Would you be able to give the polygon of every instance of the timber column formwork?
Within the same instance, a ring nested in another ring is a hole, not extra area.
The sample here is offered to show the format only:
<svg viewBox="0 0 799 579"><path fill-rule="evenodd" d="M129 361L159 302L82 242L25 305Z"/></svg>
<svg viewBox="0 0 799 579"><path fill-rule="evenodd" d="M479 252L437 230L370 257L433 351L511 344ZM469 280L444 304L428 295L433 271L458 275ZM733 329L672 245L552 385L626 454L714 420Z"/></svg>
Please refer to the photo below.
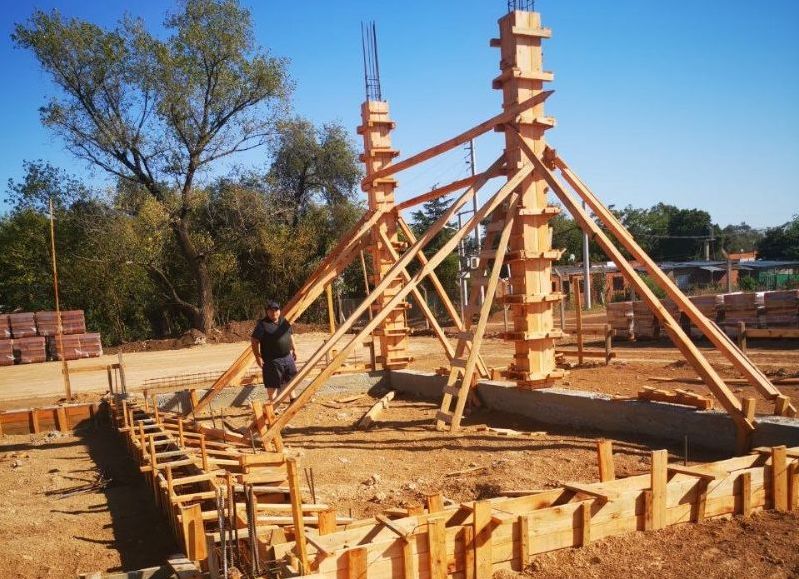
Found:
<svg viewBox="0 0 799 579"><path fill-rule="evenodd" d="M369 252L372 261L373 285L377 285L395 263L392 253L385 245L384 239L391 240L395 252L402 253L404 245L399 239L394 194L397 182L393 176L379 178L364 186L370 211L383 211L382 217L371 230ZM390 133L396 125L390 120L388 102L376 100L368 100L362 104L362 123L357 132L363 136L364 150L362 157L367 177L385 167L400 153L392 148ZM373 335L380 341L380 360L384 369L404 369L411 361L408 352L407 302L403 301L385 319ZM372 305L374 310L381 310L402 288L402 280L398 277Z"/></svg>
<svg viewBox="0 0 799 579"><path fill-rule="evenodd" d="M556 368L554 342L562 333L554 328L553 305L563 297L552 291L551 263L560 257L560 252L552 249L552 231L548 221L558 213L558 208L548 205L546 182L536 170L522 182L519 209L513 226L506 262L509 266L512 293L503 299L512 311L513 330L504 336L515 343L514 361L505 376L516 381L519 387L536 388L550 386L554 380L563 376L564 372ZM542 69L542 39L551 37L551 30L541 27L539 12L512 11L499 20L500 38L492 40L491 45L501 49L500 76L494 80L493 88L503 90L503 110L507 109L543 92L545 82L553 80L553 74ZM545 150L544 132L554 126L555 119L544 115L544 102L519 114L517 126L522 139L540 156ZM513 128L505 125L507 167L509 180L519 172L527 158L519 147Z"/></svg>

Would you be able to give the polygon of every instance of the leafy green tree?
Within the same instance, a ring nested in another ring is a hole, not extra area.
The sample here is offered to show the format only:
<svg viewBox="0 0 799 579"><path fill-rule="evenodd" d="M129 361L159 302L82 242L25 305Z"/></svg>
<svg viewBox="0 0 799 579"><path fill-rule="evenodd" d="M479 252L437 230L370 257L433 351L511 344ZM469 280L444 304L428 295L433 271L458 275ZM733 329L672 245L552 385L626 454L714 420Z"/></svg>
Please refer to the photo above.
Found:
<svg viewBox="0 0 799 579"><path fill-rule="evenodd" d="M127 18L111 31L79 19L65 19L57 12L35 11L26 23L16 25L12 38L17 46L31 50L61 91L41 109L42 123L63 138L68 148L78 157L141 189L158 205L184 268L194 282L187 292L178 295L179 286L163 271L163 277L148 269L154 281L171 293L193 326L206 331L215 325L215 304L210 263L214 249L205 236L196 234L197 206L204 202L196 182L215 161L267 143L276 110L289 89L284 62L270 56L254 44L250 13L235 0L183 0L178 11L166 18L164 25L170 36L162 41L147 31L142 21Z"/></svg>
<svg viewBox="0 0 799 579"><path fill-rule="evenodd" d="M759 242L757 246L759 257L769 259L799 260L799 214L790 221L778 227L770 228L766 231L764 236Z"/></svg>
<svg viewBox="0 0 799 579"><path fill-rule="evenodd" d="M451 205L451 201L444 197L440 197L424 203L420 209L412 213L410 227L417 238L424 234L437 220L441 218ZM449 296L460 296L459 285L459 257L455 250L441 262L435 272ZM453 237L457 230L451 222L441 229L424 249L424 253L428 256L432 256L441 249L446 242ZM414 264L413 268L414 272L418 268L418 264Z"/></svg>
<svg viewBox="0 0 799 579"><path fill-rule="evenodd" d="M719 232L722 239L722 248L728 252L752 251L756 249L759 242L763 239L764 235L760 230L754 229L746 223L742 222L739 224L726 226Z"/></svg>

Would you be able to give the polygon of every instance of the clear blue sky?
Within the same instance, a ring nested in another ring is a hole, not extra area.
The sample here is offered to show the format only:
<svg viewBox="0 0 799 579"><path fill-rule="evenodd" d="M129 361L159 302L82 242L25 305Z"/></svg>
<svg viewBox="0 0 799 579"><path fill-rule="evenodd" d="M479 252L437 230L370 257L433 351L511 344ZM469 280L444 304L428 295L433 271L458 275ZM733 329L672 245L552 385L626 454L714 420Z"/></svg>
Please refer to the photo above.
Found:
<svg viewBox="0 0 799 579"><path fill-rule="evenodd" d="M545 44L545 67L556 74L548 109L560 124L547 137L582 178L609 204L647 206L662 201L680 206L706 209L720 225L744 221L758 227L781 224L799 210L799 0L742 1L540 0L535 4L554 37ZM500 95L490 87L498 71L498 51L487 44L497 33L496 19L507 9L505 0L370 2L359 0L342 2L249 0L258 41L276 55L288 57L295 84L294 111L317 122L339 121L355 135L363 93L360 22L371 18L377 21L383 91L398 124L394 143L405 156L449 137L500 111ZM36 6L110 26L127 10L157 30L172 2L157 0L138 2L110 0L40 0L4 3L0 49L5 85L0 93L0 179L20 178L23 159L44 159L80 175L89 174L39 122L37 109L54 89L30 53L13 48L9 36L14 23L25 19ZM422 193L436 182L443 184L468 172L461 149L400 178L399 199ZM477 141L478 166L483 169L500 153L501 137L491 134ZM265 151L237 158L245 166L264 162Z"/></svg>

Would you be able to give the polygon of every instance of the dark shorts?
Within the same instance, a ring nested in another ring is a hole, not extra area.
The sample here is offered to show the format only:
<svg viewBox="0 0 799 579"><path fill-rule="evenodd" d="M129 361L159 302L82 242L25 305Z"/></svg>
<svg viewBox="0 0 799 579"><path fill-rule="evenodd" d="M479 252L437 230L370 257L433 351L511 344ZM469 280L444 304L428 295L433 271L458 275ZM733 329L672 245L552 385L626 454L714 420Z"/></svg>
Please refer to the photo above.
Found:
<svg viewBox="0 0 799 579"><path fill-rule="evenodd" d="M264 384L266 388L281 388L287 384L297 373L296 365L293 357L290 353L288 356L264 361L262 372Z"/></svg>

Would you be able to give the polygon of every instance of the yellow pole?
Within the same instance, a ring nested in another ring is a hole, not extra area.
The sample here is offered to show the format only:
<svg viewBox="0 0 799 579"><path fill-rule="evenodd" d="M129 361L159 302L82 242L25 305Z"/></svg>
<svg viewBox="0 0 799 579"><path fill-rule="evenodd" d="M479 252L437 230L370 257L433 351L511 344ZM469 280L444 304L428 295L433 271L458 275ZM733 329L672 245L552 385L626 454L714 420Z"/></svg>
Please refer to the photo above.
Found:
<svg viewBox="0 0 799 579"><path fill-rule="evenodd" d="M57 317L57 325L56 340L57 350L62 362L62 372L64 384L66 400L71 400L72 398L68 364L64 354L63 343L63 328L60 313L59 290L58 278L56 260L56 254L54 230L54 215L52 197L49 201L50 219L50 235L54 289L55 301L55 306Z"/></svg>

